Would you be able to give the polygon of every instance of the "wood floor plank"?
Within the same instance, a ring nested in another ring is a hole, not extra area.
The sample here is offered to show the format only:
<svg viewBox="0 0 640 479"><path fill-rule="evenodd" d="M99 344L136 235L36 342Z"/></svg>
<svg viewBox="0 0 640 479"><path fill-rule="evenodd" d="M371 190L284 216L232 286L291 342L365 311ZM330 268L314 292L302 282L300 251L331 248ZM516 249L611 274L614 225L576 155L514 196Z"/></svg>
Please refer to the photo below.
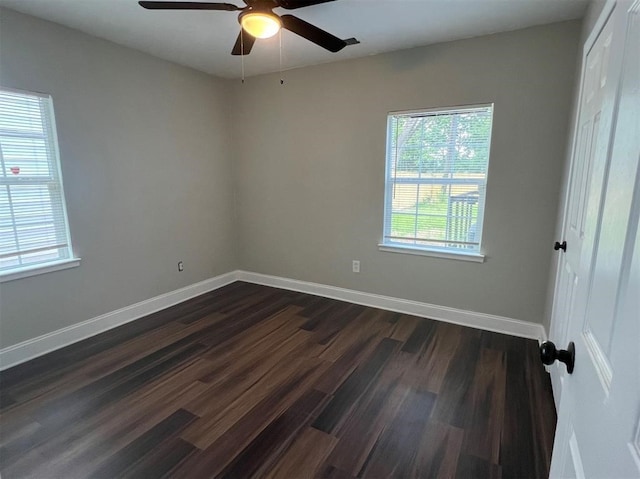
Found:
<svg viewBox="0 0 640 479"><path fill-rule="evenodd" d="M454 426L462 428L466 419L466 414L471 402L473 376L478 358L480 347L480 332L476 330L465 329L453 356L450 361L448 368L438 395L438 400L432 416L438 420Z"/></svg>
<svg viewBox="0 0 640 479"><path fill-rule="evenodd" d="M207 386L193 381L209 366L206 360L198 359L181 367L148 383L131 395L109 404L102 411L96 411L92 414L78 415L70 422L59 427L40 429L35 437L39 450L48 457L55 458L56 462L62 458L67 465L90 463L84 457L99 457L112 451L134 439L139 431L144 431L197 395ZM19 455L28 462L29 449L23 449ZM50 472L58 466L50 461L48 465ZM11 455L3 455L4 462L11 461Z"/></svg>
<svg viewBox="0 0 640 479"><path fill-rule="evenodd" d="M445 479L450 479L456 476L457 469L463 438L464 430L435 421L430 421L426 427L426 431L420 442L412 476L413 477L419 477Z"/></svg>
<svg viewBox="0 0 640 479"><path fill-rule="evenodd" d="M273 368L257 381L244 390L230 403L221 407L213 407L208 409L206 413L200 415L200 419L185 431L183 438L201 449L205 449L220 438L248 413L262 401L275 396L279 401L270 404L272 414L279 413L279 407L284 407L284 400L289 398L287 393L291 392L296 399L310 384L316 381L318 376L326 369L326 364L316 360L308 359L300 362L283 361L277 368ZM214 402L218 397L212 396L209 401Z"/></svg>
<svg viewBox="0 0 640 479"><path fill-rule="evenodd" d="M401 315L391 324L395 324L394 325L389 336L392 340L393 339L400 341L404 343L411 337L420 321L418 318L405 315Z"/></svg>
<svg viewBox="0 0 640 479"><path fill-rule="evenodd" d="M211 361L212 367L208 374L200 379L204 382L214 384L234 375L243 376L246 370L254 368L257 361L261 361L263 355L273 352L274 344L279 345L285 342L298 331L300 325L305 319L297 317L298 307L289 307L267 318L255 326L232 338L228 341L210 349L204 356ZM237 351L249 351L252 353L239 356Z"/></svg>
<svg viewBox="0 0 640 479"><path fill-rule="evenodd" d="M5 413L4 415L0 416L0 458L2 457L1 448L6 446L15 440L23 436L33 435L38 428L42 427L28 415L20 415L14 414L10 415Z"/></svg>
<svg viewBox="0 0 640 479"><path fill-rule="evenodd" d="M159 423L153 428L144 434L124 448L113 455L98 467L91 475L92 478L108 478L120 476L127 470L147 455L151 453L159 446L170 438L174 437L186 426L198 417L183 409L179 409L178 411Z"/></svg>
<svg viewBox="0 0 640 479"><path fill-rule="evenodd" d="M307 427L300 436L273 466L266 477L267 479L290 478L298 477L303 478L317 477L320 473L320 468L327 456L335 446L337 442L336 438L311 427Z"/></svg>
<svg viewBox="0 0 640 479"><path fill-rule="evenodd" d="M547 399L552 396L550 376L546 372L539 364L539 353L537 348L524 348L526 358L525 360L526 382L529 386L527 390L529 407L533 429L532 442L538 446L533 449L534 459L537 475L542 476L548 475L555 432L554 426L557 420L555 404Z"/></svg>
<svg viewBox="0 0 640 479"><path fill-rule="evenodd" d="M444 323L437 325L420 354L413 355L415 363L407 375L407 380L411 383L413 387L435 393L439 393L449 369L451 361L458 350L458 346L464 329L460 326Z"/></svg>
<svg viewBox="0 0 640 479"><path fill-rule="evenodd" d="M501 457L502 473L505 478L531 478L540 477L540 473L536 469L534 448L530 447L533 436L532 416L530 410L531 406L528 395L525 368L525 351L507 350L505 411L501 447Z"/></svg>
<svg viewBox="0 0 640 479"><path fill-rule="evenodd" d="M20 398L19 407L29 407L31 398L40 401L53 399L58 396L60 391L67 391L76 390L91 383L104 376L113 373L166 347L174 345L179 341L212 325L223 318L218 315L210 315L202 318L198 323L187 326L176 321L165 324L144 334L136 336L107 350L101 351L91 357L90 361L84 361L71 371L55 377L48 375L37 376L33 381L26 381L15 386L12 390L15 395ZM192 340L197 336L191 336Z"/></svg>
<svg viewBox="0 0 640 479"><path fill-rule="evenodd" d="M383 430L395 417L408 392L407 388L402 385L401 379L411 358L405 353L397 351L387 364L370 391L351 412L340 427L334 433L339 439L338 445L327 459L327 463L354 476L358 474Z"/></svg>
<svg viewBox="0 0 640 479"><path fill-rule="evenodd" d="M316 329L329 318L332 318L334 313L342 311L348 304L341 301L325 298L321 298L319 302L312 309L306 308L301 314L308 319L301 328L308 331L312 331Z"/></svg>
<svg viewBox="0 0 640 479"><path fill-rule="evenodd" d="M86 421L89 421L99 415L101 411L122 399L128 394L132 394L142 389L146 381L151 381L158 378L162 374L167 374L181 363L191 360L199 348L189 347L177 352L169 350L165 356L153 354L153 359L144 363L145 367L131 368L111 383L101 380L97 381L94 387L74 392L58 400L46 403L37 411L34 417L42 427L38 429L37 434L33 435L31 441L22 441L21 444L29 447L25 449L13 449L11 454L5 453L2 458L4 464L11 464L18 458L24 462L28 460L27 452L40 453L36 448L41 447L48 452L61 442L61 432L67 429L73 431L84 426Z"/></svg>
<svg viewBox="0 0 640 479"><path fill-rule="evenodd" d="M197 448L178 437L165 441L148 453L127 469L119 476L124 479L132 479L147 478L160 479L164 477L169 477L176 468L184 461L197 451Z"/></svg>
<svg viewBox="0 0 640 479"><path fill-rule="evenodd" d="M326 467L323 467L319 475L320 478L325 479L354 479L355 476L352 475L331 465L327 465Z"/></svg>
<svg viewBox="0 0 640 479"><path fill-rule="evenodd" d="M219 297L224 297L236 290L242 291L255 286L245 283L237 282L210 293L206 293L198 297L97 335L89 340L79 342L17 366L5 371L0 374L0 385L3 390L9 390L17 385L21 387L34 381L40 381L47 383L60 376L67 376L78 368L84 367L88 360L102 352L109 351L114 347L122 344L131 339L148 333L168 323L179 321L185 312L191 311L195 304L205 303ZM246 295L240 297L246 301ZM52 368L53 363L56 367Z"/></svg>
<svg viewBox="0 0 640 479"><path fill-rule="evenodd" d="M484 460L471 455L461 454L458 464L456 479L463 479L473 478L482 479L500 479L508 476L503 476L501 468L499 465L492 464Z"/></svg>
<svg viewBox="0 0 640 479"><path fill-rule="evenodd" d="M61 430L57 436L48 436L46 441L39 441L39 447L31 448L18 458L17 463L9 469L18 470L31 469L34 477L86 477L104 460L142 435L169 416L185 402L202 392L203 384L193 383L170 396L159 397L155 403L142 402L141 407L123 408L114 407L112 413L90 421L83 421ZM34 458L45 458L34 463Z"/></svg>
<svg viewBox="0 0 640 479"><path fill-rule="evenodd" d="M31 423L31 427L23 429L20 434L16 436L12 436L10 441L8 437L6 442L0 449L0 456L2 468L5 469L12 466L28 451L32 451L42 443L38 440L39 436L38 432L41 426L36 423ZM37 456L41 456L39 452Z"/></svg>
<svg viewBox="0 0 640 479"><path fill-rule="evenodd" d="M278 418L286 412L292 417L312 419L315 415L315 411L326 402L326 394L312 390L298 398L293 388L300 378L294 377L265 398L222 435L200 452L196 454L186 462L175 473L177 477L192 475L220 475L238 453L251 445L256 438ZM310 370L307 376L314 374Z"/></svg>
<svg viewBox="0 0 640 479"><path fill-rule="evenodd" d="M295 438L298 432L308 424L308 418L294 411L286 411L265 428L234 460L218 477L222 478L233 479L247 477L263 476L270 468L272 464L276 463L290 444Z"/></svg>
<svg viewBox="0 0 640 479"><path fill-rule="evenodd" d="M420 319L414 330L404 344L402 351L414 354L418 353L425 344L429 341L430 337L434 334L437 324L433 321L425 319Z"/></svg>
<svg viewBox="0 0 640 479"><path fill-rule="evenodd" d="M353 345L361 340L371 337L380 333L385 328L389 326L384 320L384 312L380 310L373 312L366 310L344 326L329 344L325 345L320 355L321 358L334 362L344 355Z"/></svg>
<svg viewBox="0 0 640 479"><path fill-rule="evenodd" d="M321 324L316 328L314 337L316 342L322 345L327 345L351 323L361 314L367 310L364 306L354 304L344 303L346 306L335 311Z"/></svg>
<svg viewBox="0 0 640 479"><path fill-rule="evenodd" d="M411 473L414 468L420 442L425 432L430 412L434 406L436 397L433 393L410 390L399 408L398 412L379 438L358 475L364 477L386 478L397 477L410 477Z"/></svg>
<svg viewBox="0 0 640 479"><path fill-rule="evenodd" d="M286 379L285 372L279 367L282 363L287 367L286 373L295 368L296 362L284 361L286 357L293 358L301 355L306 346L310 332L299 330L279 344L273 344L271 350L267 356L259 355L252 357L250 362L237 369L235 374L226 375L210 384L209 393L205 393L191 404L187 405L186 409L201 417L222 416L227 408L242 395L246 393L260 383L273 386L273 378ZM245 358L250 356L245 354ZM213 396L216 400L212 401Z"/></svg>
<svg viewBox="0 0 640 479"><path fill-rule="evenodd" d="M311 295L252 284L236 282L0 373L0 473L3 479L115 477L142 478L259 477L352 479L356 477L512 478L547 477L556 419L549 378L539 361L537 342L453 325Z"/></svg>
<svg viewBox="0 0 640 479"><path fill-rule="evenodd" d="M332 395L336 390L358 366L363 358L367 357L371 353L378 343L380 339L376 332L369 332L366 336L355 339L351 345L347 347L329 369L318 381L314 387L319 390Z"/></svg>
<svg viewBox="0 0 640 479"><path fill-rule="evenodd" d="M370 358L364 361L361 367L357 368L336 391L332 399L314 422L313 427L322 431L330 433L343 421L347 413L356 405L360 398L369 388L393 353L401 343L389 338L384 338L379 343Z"/></svg>
<svg viewBox="0 0 640 479"><path fill-rule="evenodd" d="M464 452L483 459L492 464L499 464L500 458L500 448L505 405L506 371L506 352L482 348L475 369L475 373L471 387L472 391L471 403L465 421Z"/></svg>
<svg viewBox="0 0 640 479"><path fill-rule="evenodd" d="M161 350L162 355L154 354L121 370L124 374L116 374L108 376L80 390L46 404L36 415L37 421L45 427L54 428L62 426L73 418L87 414L92 414L142 387L143 385L168 372L183 362L191 360L199 353L206 349L201 345L195 344L176 351L167 351Z"/></svg>

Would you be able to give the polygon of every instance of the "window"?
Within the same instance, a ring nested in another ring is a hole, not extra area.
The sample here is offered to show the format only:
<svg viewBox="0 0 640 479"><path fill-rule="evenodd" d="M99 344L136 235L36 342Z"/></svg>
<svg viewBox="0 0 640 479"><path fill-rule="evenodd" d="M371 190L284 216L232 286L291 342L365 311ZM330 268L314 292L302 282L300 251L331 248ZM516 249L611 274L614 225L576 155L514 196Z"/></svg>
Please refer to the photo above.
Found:
<svg viewBox="0 0 640 479"><path fill-rule="evenodd" d="M25 276L26 272L56 265L69 264L73 257L66 215L51 96L46 95L0 89L0 274L4 280Z"/></svg>
<svg viewBox="0 0 640 479"><path fill-rule="evenodd" d="M382 250L403 251L464 259L481 260L481 243L492 121L493 105L483 105L414 112L393 113L388 115L384 224Z"/></svg>

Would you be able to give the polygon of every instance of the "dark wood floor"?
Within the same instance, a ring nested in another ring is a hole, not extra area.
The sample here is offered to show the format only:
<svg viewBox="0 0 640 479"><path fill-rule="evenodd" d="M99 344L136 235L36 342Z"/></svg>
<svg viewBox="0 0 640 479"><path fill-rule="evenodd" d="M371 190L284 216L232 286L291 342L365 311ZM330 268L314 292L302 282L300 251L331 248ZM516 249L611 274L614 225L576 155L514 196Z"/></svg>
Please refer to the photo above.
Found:
<svg viewBox="0 0 640 479"><path fill-rule="evenodd" d="M59 478L90 477L185 478L262 476L288 478L412 477L519 478L547 476L556 418L548 378L539 362L536 342L307 295L239 282L1 373L0 459L2 479L17 477Z"/></svg>

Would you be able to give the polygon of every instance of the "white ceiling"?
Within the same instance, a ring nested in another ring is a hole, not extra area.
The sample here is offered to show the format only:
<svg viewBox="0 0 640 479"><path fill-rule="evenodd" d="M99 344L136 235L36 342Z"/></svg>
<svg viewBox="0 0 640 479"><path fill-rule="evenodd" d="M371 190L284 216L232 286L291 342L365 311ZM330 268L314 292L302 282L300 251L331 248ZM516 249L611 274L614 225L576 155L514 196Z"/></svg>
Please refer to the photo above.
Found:
<svg viewBox="0 0 640 479"><path fill-rule="evenodd" d="M465 38L577 18L584 14L589 0L339 0L289 12L279 8L275 12L293 14L341 38L356 37L362 44L347 47L338 53L331 53L287 31L282 33L282 53L283 69L287 69L370 55L456 39ZM237 12L215 11L151 11L141 8L135 0L0 0L0 5L77 29L141 51L221 77L236 78L241 76L241 59L230 54L239 30ZM270 39L257 41L250 55L244 57L244 69L247 76L279 70L279 40L277 36ZM242 0L221 0L243 6Z"/></svg>

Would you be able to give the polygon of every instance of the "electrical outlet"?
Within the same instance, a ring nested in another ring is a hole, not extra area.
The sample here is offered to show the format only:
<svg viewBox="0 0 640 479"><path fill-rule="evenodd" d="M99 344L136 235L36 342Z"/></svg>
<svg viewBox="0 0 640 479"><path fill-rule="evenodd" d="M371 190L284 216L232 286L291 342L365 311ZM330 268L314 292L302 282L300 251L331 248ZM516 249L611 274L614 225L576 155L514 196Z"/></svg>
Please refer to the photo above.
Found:
<svg viewBox="0 0 640 479"><path fill-rule="evenodd" d="M184 265L182 261L179 261L178 264L178 271L181 272L184 270Z"/></svg>
<svg viewBox="0 0 640 479"><path fill-rule="evenodd" d="M358 260L353 260L352 263L352 271L355 273L360 273L360 261Z"/></svg>

